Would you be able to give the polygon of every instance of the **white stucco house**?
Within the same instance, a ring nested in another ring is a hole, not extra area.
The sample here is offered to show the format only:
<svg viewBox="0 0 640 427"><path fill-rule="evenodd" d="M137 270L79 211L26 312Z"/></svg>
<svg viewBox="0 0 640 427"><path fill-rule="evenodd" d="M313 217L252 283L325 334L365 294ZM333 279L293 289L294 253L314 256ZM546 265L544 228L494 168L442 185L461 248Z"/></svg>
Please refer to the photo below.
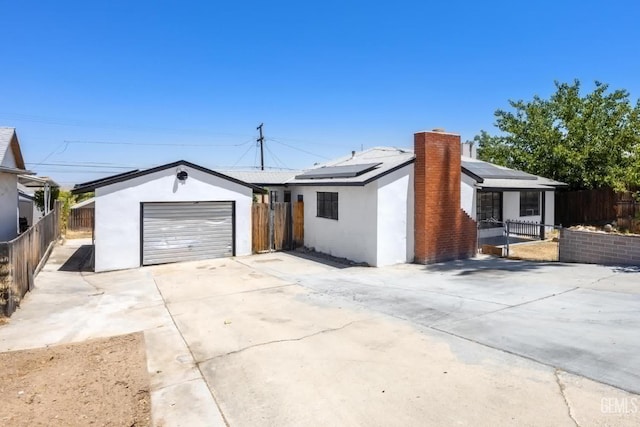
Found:
<svg viewBox="0 0 640 427"><path fill-rule="evenodd" d="M286 187L292 194L292 200L304 201L304 245L318 251L376 266L412 262L414 255L413 166L414 158L413 151L386 147L377 147L343 157L317 166L287 180Z"/></svg>
<svg viewBox="0 0 640 427"><path fill-rule="evenodd" d="M375 147L318 165L283 181L283 190L292 201L304 200L304 245L318 251L332 255L366 263L372 266L381 266L415 261L415 233L414 227L415 209L415 154L412 148ZM479 223L478 237L500 236L504 231L502 222L508 220L526 221L554 225L554 193L563 183L484 162L471 157L459 156L457 166L461 172L459 180L460 192L459 207L472 219ZM260 170L246 177L252 183L260 182ZM450 219L446 213L444 218L431 218L446 225ZM435 184L426 181L427 188ZM470 149L468 155L475 153Z"/></svg>
<svg viewBox="0 0 640 427"><path fill-rule="evenodd" d="M498 236L503 234L503 222L507 220L539 223L549 225L555 225L554 211L555 193L557 188L566 187L564 183L485 162L471 157L463 157L461 162L462 172L461 203L464 210L479 223L479 238Z"/></svg>
<svg viewBox="0 0 640 427"><path fill-rule="evenodd" d="M261 188L183 160L145 170L137 170L77 185L72 192L79 194L95 190L94 268L96 272L131 268L162 263L251 254L251 209L254 191L261 192Z"/></svg>
<svg viewBox="0 0 640 427"><path fill-rule="evenodd" d="M554 224L554 190L562 183L461 156L460 136L439 129L414 134L414 148L377 147L357 152L303 171L238 171L218 172L184 161L177 162L142 171L133 171L76 186L74 193L95 192L95 271L105 271L178 261L251 254L251 215L254 196L264 194L267 186L271 201L304 202L304 245L324 253L377 266L411 262L428 263L473 256L477 251L477 236L483 233L503 233L501 228L477 228L487 219L502 221L509 219Z"/></svg>
<svg viewBox="0 0 640 427"><path fill-rule="evenodd" d="M13 239L19 234L19 204L18 181L19 175L30 173L26 170L15 128L5 127L0 127L0 241L8 241Z"/></svg>

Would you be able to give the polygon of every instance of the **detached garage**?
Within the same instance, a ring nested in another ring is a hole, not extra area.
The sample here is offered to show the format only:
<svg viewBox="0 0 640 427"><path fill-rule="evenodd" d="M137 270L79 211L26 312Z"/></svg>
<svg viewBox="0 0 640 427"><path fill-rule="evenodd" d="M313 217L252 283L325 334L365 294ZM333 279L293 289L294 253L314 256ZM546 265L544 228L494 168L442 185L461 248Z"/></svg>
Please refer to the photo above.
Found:
<svg viewBox="0 0 640 427"><path fill-rule="evenodd" d="M78 185L72 191L77 194L95 191L95 263L95 272L132 268L147 265L244 255L251 254L251 206L254 191L262 192L261 188L186 161L180 161L146 170L137 170Z"/></svg>

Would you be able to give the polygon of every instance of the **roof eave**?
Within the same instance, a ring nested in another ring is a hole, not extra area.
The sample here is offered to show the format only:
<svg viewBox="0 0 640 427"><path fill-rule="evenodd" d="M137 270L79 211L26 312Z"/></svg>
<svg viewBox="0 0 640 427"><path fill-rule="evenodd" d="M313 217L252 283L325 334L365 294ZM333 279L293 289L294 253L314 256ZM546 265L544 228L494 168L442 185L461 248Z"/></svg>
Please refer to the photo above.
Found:
<svg viewBox="0 0 640 427"><path fill-rule="evenodd" d="M318 179L317 182L299 182L291 181L286 183L285 186L355 186L364 186L387 175L405 167L415 162L415 158L413 158L371 177L363 181L326 181L326 179Z"/></svg>
<svg viewBox="0 0 640 427"><path fill-rule="evenodd" d="M252 189L255 192L266 193L265 189L256 185L245 182L229 176L192 163L184 160L180 160L175 162L144 170L138 170L105 178L101 180L97 180L77 185L72 191L72 194L81 194L93 191L99 188L130 180L157 172L183 165L200 171L235 183Z"/></svg>
<svg viewBox="0 0 640 427"><path fill-rule="evenodd" d="M35 173L31 171L24 169L16 168L12 168L1 166L0 167L0 172L8 173L12 174L21 175L35 175Z"/></svg>

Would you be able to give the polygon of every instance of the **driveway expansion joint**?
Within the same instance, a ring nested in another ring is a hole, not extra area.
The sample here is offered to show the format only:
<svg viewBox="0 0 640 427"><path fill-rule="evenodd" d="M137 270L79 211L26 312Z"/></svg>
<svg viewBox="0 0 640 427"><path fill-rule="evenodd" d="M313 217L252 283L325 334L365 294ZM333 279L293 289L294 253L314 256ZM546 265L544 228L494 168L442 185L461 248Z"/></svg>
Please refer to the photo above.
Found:
<svg viewBox="0 0 640 427"><path fill-rule="evenodd" d="M167 303L163 294L155 279L156 278L152 278L154 284L160 296L161 296L164 308L168 314L176 330L180 336L183 342L189 351L192 360L195 362L195 356L192 350L179 327L176 322L173 315L167 306ZM198 370L200 377L204 382L217 408L221 418L225 425L228 426L230 425L221 407L205 377L198 363L195 363L195 366Z"/></svg>

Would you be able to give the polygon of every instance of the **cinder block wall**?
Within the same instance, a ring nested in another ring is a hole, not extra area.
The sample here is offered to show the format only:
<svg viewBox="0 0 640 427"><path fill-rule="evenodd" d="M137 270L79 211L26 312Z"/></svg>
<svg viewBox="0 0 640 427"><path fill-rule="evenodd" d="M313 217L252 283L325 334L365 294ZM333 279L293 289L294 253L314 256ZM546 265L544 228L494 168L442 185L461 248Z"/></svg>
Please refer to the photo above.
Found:
<svg viewBox="0 0 640 427"><path fill-rule="evenodd" d="M640 236L614 234L562 229L560 233L559 248L559 261L564 262L590 263L595 264L624 265L640 265Z"/></svg>
<svg viewBox="0 0 640 427"><path fill-rule="evenodd" d="M428 132L422 132L414 134L414 146L416 158L414 166L415 174L414 182L415 198L415 262L423 264L473 257L476 252L477 224L461 208L460 198L461 188L461 154L460 135L435 130Z"/></svg>

